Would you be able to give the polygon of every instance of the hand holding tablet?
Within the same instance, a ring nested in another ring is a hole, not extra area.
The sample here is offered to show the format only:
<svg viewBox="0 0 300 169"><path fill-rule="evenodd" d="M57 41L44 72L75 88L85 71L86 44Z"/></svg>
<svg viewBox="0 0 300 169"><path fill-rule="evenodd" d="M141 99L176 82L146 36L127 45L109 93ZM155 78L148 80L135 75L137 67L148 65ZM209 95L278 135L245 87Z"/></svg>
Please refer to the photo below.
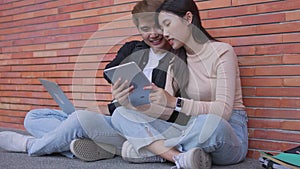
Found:
<svg viewBox="0 0 300 169"><path fill-rule="evenodd" d="M149 104L150 102L149 98L150 90L144 90L143 87L151 85L151 83L140 68L138 66L135 62L130 62L124 64L109 68L104 70L104 72L109 79L110 79L113 84L120 78L121 78L123 83L126 79L129 83L129 84L134 86L134 90L129 94L129 100L132 105L136 107L137 106L143 105L145 104Z"/></svg>

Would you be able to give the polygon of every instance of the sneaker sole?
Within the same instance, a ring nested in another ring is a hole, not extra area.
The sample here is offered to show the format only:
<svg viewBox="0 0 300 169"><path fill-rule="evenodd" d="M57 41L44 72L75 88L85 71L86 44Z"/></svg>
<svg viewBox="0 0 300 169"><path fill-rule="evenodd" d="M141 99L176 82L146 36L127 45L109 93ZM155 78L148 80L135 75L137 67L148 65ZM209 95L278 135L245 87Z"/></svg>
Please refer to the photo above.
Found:
<svg viewBox="0 0 300 169"><path fill-rule="evenodd" d="M89 139L76 139L78 140L73 140L70 145L70 149L73 154L78 158L84 161L88 161L87 162L91 161L95 161L103 159L113 158L115 154L115 149L113 146L105 144L104 143L102 147L101 144L98 145L91 140ZM112 151L105 151L107 150L114 150Z"/></svg>
<svg viewBox="0 0 300 169"><path fill-rule="evenodd" d="M126 140L123 144L122 149L122 156L123 160L124 160L131 163L161 163L166 161L157 155L150 156L146 157L140 156L139 158L139 156L136 152L132 153L133 149L133 148L132 144L127 141Z"/></svg>
<svg viewBox="0 0 300 169"><path fill-rule="evenodd" d="M191 157L189 158L190 160L191 168L194 169L211 169L212 164L211 163L211 159L210 155L204 152L203 149L195 148L191 150L190 149L191 153L190 155L194 154L193 155L191 159ZM200 160L199 158L200 156Z"/></svg>

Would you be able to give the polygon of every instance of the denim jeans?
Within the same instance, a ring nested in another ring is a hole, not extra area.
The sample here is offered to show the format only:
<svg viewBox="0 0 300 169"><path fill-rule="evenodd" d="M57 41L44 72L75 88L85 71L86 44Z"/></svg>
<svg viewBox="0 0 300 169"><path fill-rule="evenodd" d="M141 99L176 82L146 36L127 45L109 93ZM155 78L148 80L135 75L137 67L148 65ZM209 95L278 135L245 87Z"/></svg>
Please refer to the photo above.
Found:
<svg viewBox="0 0 300 169"><path fill-rule="evenodd" d="M213 163L219 165L228 165L237 163L245 159L248 148L248 142L247 119L246 112L242 110L234 110L229 121L227 121L216 115L209 114L196 116L192 117L188 124L184 126L149 117L138 112L121 107L118 107L113 114L112 119L113 126L127 139L131 142L136 151L141 151L148 145L157 140L165 140L165 146L170 147L177 147L179 151L185 152L194 147L198 147L203 148L204 151L211 154Z"/></svg>
<svg viewBox="0 0 300 169"><path fill-rule="evenodd" d="M110 121L110 117L95 113L88 112L87 114L93 114L93 118L98 122L106 121L108 123L103 123L100 125L95 124L93 128L88 130L84 129L78 118L78 113L83 114L87 112L81 111L77 111L69 115L60 110L46 109L36 109L27 113L24 121L24 125L27 131L36 138L34 139L30 139L27 144L27 148L29 156L37 156L55 153L61 153L66 156L70 158L74 157L70 150L70 144L72 140L80 138L89 138L96 142L103 143L111 143L112 145L117 144L116 146L120 147L122 144L123 139L118 139L116 143L111 140L108 142L109 139L107 137L109 131L111 136L112 135L118 138L120 137L116 131L112 127ZM88 134L92 133L92 135Z"/></svg>

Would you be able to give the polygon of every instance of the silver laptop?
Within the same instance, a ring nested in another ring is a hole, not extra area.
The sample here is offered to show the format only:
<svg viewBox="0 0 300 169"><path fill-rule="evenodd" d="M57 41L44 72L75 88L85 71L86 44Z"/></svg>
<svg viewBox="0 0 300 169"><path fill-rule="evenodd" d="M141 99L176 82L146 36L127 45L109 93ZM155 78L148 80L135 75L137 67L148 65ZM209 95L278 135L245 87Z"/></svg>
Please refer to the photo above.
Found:
<svg viewBox="0 0 300 169"><path fill-rule="evenodd" d="M74 112L75 110L75 108L71 101L70 101L58 85L57 83L53 82L43 79L39 79L39 80L46 89L48 92L56 102L62 110L64 112L68 114L70 114Z"/></svg>

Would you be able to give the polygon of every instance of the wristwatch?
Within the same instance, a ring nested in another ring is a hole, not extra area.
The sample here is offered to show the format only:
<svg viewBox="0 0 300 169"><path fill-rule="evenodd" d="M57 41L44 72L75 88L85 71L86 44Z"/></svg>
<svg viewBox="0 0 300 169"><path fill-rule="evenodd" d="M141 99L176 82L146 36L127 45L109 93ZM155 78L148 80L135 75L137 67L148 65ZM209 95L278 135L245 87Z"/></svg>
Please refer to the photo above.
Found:
<svg viewBox="0 0 300 169"><path fill-rule="evenodd" d="M184 102L184 100L182 98L178 97L177 98L176 102L175 111L176 111L180 112L182 109Z"/></svg>

